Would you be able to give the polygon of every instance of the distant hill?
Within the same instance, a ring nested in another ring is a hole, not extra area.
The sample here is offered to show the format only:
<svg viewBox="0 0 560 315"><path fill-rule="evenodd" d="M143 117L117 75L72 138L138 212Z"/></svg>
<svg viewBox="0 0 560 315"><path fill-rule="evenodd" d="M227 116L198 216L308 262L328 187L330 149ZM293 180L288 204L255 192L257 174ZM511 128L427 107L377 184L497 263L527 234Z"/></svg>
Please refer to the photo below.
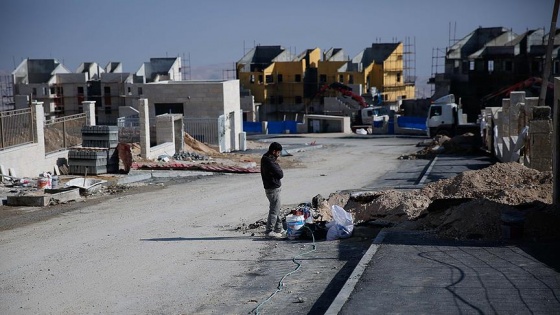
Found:
<svg viewBox="0 0 560 315"><path fill-rule="evenodd" d="M190 77L188 73L184 79L189 80L214 80L235 79L235 66L233 62L229 63L223 63L192 67L190 73Z"/></svg>

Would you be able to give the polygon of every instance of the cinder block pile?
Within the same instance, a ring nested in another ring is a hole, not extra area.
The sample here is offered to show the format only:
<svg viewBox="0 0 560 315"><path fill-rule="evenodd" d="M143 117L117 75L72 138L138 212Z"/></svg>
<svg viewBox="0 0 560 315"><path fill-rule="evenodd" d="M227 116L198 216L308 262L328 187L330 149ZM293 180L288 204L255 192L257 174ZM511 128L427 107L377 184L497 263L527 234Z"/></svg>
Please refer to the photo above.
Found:
<svg viewBox="0 0 560 315"><path fill-rule="evenodd" d="M82 129L82 148L77 148L70 150L68 156L69 174L82 175L86 174L86 169L88 174L94 175L117 172L119 160L116 148L118 144L118 126L84 126Z"/></svg>

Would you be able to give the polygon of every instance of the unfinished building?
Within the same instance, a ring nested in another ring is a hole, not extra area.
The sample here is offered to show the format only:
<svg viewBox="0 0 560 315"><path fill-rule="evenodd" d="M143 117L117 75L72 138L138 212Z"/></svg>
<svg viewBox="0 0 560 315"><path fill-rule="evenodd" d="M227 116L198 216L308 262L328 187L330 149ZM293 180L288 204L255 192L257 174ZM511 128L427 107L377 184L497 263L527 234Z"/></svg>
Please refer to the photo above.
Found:
<svg viewBox="0 0 560 315"><path fill-rule="evenodd" d="M83 62L73 73L55 59L25 59L12 73L14 81L14 93L16 100L16 108L28 107L31 100L43 102L45 107L45 114L54 117L83 113L82 101L95 101L97 121L101 124L116 124L119 113L119 107L126 106L133 106L138 98L143 97L143 85L148 83L168 81L182 81L181 58L169 58L151 58L149 62L143 63L136 73L122 72L122 64L118 62L110 62L104 67L100 67L96 62Z"/></svg>
<svg viewBox="0 0 560 315"><path fill-rule="evenodd" d="M429 82L435 85L435 93L431 98L435 99L448 94L453 94L461 101L464 110L470 121L474 121L482 108L501 106L502 99L508 97L509 92L516 90L525 91L529 97L538 96L545 58L548 39L549 34L545 34L544 29L529 30L519 35L506 28L500 27L492 27L486 28L480 27L475 30L448 48L445 58L445 73L435 73ZM548 82L552 82L552 77L560 75L560 60L559 55L560 39L558 31L555 35L552 72ZM552 84L548 85L547 104L551 104L552 95Z"/></svg>
<svg viewBox="0 0 560 315"><path fill-rule="evenodd" d="M407 78L405 73L404 50L403 42L397 43L375 43L365 49L352 59L340 48L331 48L322 55L319 48L309 49L296 56L280 46L257 46L252 49L236 63L237 76L243 89L249 89L256 102L262 104L258 115L263 120L297 119L306 113L322 113L323 97L329 95L316 95L326 91L323 87L334 83L348 86L355 94L363 96L373 106L373 98L378 92L381 98L377 104L382 103L386 105L395 104L400 100L414 98L414 79ZM352 100L343 101L352 103Z"/></svg>

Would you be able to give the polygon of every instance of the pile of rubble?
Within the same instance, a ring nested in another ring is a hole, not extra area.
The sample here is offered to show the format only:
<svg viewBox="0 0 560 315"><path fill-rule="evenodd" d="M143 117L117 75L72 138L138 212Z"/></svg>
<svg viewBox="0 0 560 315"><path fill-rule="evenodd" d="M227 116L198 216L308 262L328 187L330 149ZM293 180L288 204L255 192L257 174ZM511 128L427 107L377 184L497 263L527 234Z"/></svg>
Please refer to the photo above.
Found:
<svg viewBox="0 0 560 315"><path fill-rule="evenodd" d="M480 146L480 138L471 133L465 133L465 134L453 137L453 138L443 135L438 135L431 139L421 142L417 146L424 148L415 153L399 157L399 159L430 159L439 154L467 154L478 153Z"/></svg>
<svg viewBox="0 0 560 315"><path fill-rule="evenodd" d="M533 239L560 238L560 230L554 227L560 225L560 213L552 207L552 173L533 170L518 163L499 163L481 170L464 172L454 177L428 184L421 189L409 191L386 190L377 192L345 193L333 193L327 200L317 195L313 201L313 205L325 220L330 220L330 206L337 204L353 214L356 222L378 222L395 228L429 230L444 238L497 240L503 238L513 238L512 231L522 230L523 237Z"/></svg>
<svg viewBox="0 0 560 315"><path fill-rule="evenodd" d="M181 161L190 161L199 160L206 161L210 159L208 156L194 152L186 151L182 151L173 155L173 159Z"/></svg>

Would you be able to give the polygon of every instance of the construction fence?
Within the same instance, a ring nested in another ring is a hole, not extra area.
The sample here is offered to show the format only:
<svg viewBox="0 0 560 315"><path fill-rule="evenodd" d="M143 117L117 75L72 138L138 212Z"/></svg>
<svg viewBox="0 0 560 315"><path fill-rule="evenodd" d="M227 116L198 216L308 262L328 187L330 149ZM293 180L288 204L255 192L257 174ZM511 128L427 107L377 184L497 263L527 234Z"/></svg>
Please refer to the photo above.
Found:
<svg viewBox="0 0 560 315"><path fill-rule="evenodd" d="M212 145L219 145L219 136L218 119L214 118L184 118L184 131L200 142ZM132 116L128 117L122 117L118 118L117 123L119 130L119 141L129 143L140 142L140 119L136 116ZM151 139L155 140L155 120L150 118L150 135Z"/></svg>
<svg viewBox="0 0 560 315"><path fill-rule="evenodd" d="M86 125L86 114L82 113L58 118L55 118L45 121L44 135L45 147L45 153L47 154L69 148L78 145L82 143L82 133L81 131L82 127Z"/></svg>
<svg viewBox="0 0 560 315"><path fill-rule="evenodd" d="M195 139L200 142L212 145L219 145L219 119L213 118L184 118L184 126L185 132L192 136Z"/></svg>
<svg viewBox="0 0 560 315"><path fill-rule="evenodd" d="M36 142L34 128L33 113L31 108L5 111L0 112L0 150L2 150L16 146L32 143Z"/></svg>

